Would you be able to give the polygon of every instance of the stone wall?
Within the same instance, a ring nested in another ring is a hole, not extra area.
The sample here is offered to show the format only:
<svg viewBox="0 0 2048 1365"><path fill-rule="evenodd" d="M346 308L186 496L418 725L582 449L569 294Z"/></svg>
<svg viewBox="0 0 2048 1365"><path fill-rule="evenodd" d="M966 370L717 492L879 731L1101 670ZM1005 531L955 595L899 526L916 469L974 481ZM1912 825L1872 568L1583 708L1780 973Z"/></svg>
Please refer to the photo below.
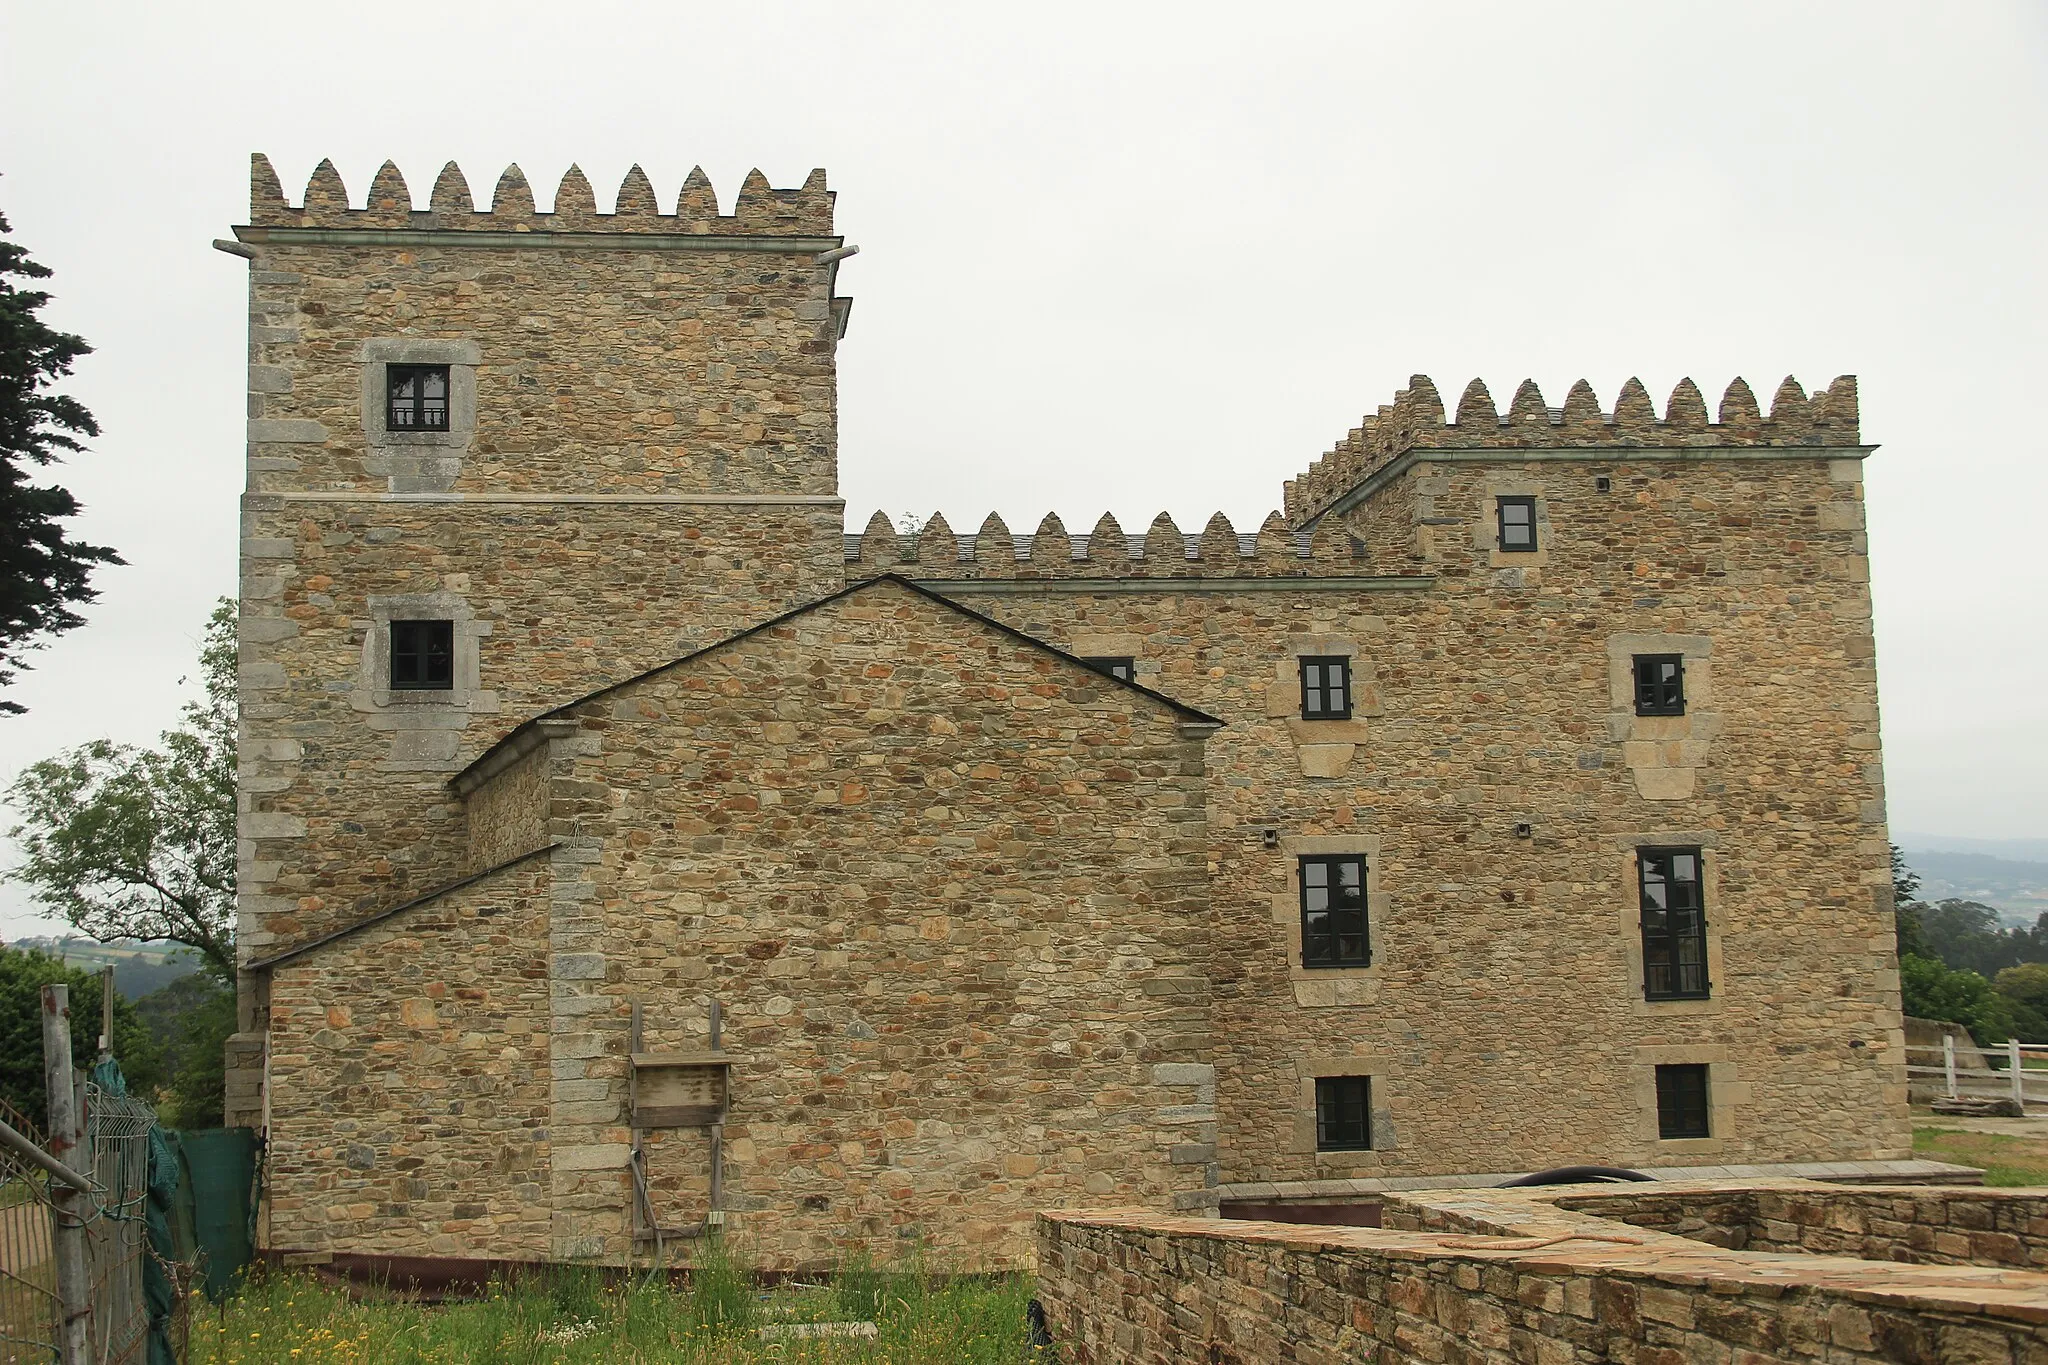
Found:
<svg viewBox="0 0 2048 1365"><path fill-rule="evenodd" d="M832 590L842 582L836 478L835 353L847 302L834 297L830 195L818 173L801 190L775 191L752 175L726 217L700 173L685 186L674 216L660 214L638 170L622 185L615 214L599 214L580 171L564 177L553 212L539 215L516 167L500 181L490 211L478 212L459 169L443 170L428 208L414 212L398 169L387 164L358 210L328 163L315 173L301 209L288 207L267 160L254 159L250 225L236 231L251 259L248 476L242 532L240 948L257 957L450 881L464 864L466 833L444 781L524 717ZM391 694L381 688L389 620L410 615L457 621L457 680L452 692ZM387 363L447 364L452 376L448 432L387 430L382 377ZM243 1028L260 1031L258 989L244 989Z"/></svg>
<svg viewBox="0 0 2048 1365"><path fill-rule="evenodd" d="M935 589L1077 654L1135 656L1138 680L1227 721L1207 747L1216 974L1224 1181L1267 1182L1535 1169L1590 1160L1635 1166L1883 1159L1909 1155L1857 463L1824 449L1751 458L1628 459L1416 466L1385 493L1402 527L1402 576L1214 577L1190 560L1178 578L926 578ZM1712 999L1652 1004L1643 1000L1634 848L1659 842L1705 848ZM1337 972L1298 966L1296 856L1346 850L1370 856L1373 966ZM1667 639L1688 654L1688 733L1648 740L1615 678L1617 651ZM1314 1077L1349 1072L1374 1078L1375 1151L1319 1154L1310 1125ZM1696 1060L1712 1067L1716 1129L1710 1139L1662 1141L1654 1129L1653 1067ZM1542 498L1542 566L1496 565L1487 489L1506 478ZM1349 653L1360 674L1353 720L1300 720L1296 657ZM1414 514L1429 520L1430 560L1408 562ZM1782 779L1795 740L1801 781Z"/></svg>
<svg viewBox="0 0 2048 1365"><path fill-rule="evenodd" d="M546 944L552 875L544 855L522 862L281 964L270 970L270 1117L266 1150L265 1247L296 1253L406 1254L542 1261L550 1252L550 1020Z"/></svg>
<svg viewBox="0 0 2048 1365"><path fill-rule="evenodd" d="M544 743L479 782L464 795L464 822L468 835L468 870L473 872L487 869L544 845L547 841L549 774Z"/></svg>
<svg viewBox="0 0 2048 1365"><path fill-rule="evenodd" d="M295 1101L272 1116L273 1142L289 1150L270 1245L291 1251L338 1245L300 1206L336 1176L315 1174L337 1124L445 1123L438 1103L408 1112L401 1069L385 1091L334 1093L329 1072L386 1043L372 1031L330 1057L304 1037L325 992L399 1008L419 977L466 989L498 972L546 974L530 996L550 1064L518 1102L546 1124L551 1257L622 1257L628 1246L627 1034L633 1001L645 1008L644 1051L703 1049L710 1000L721 1002L733 1068L723 1161L729 1234L770 1267L816 1266L863 1247L887 1261L919 1248L954 1270L1028 1262L1034 1209L1103 1201L1200 1208L1216 1181L1202 726L1192 715L895 582L872 585L534 723L546 739L478 788L474 800L536 761L546 769L550 879L529 889L519 953L490 960L431 930L484 892L468 890L280 966L273 989L274 1084ZM702 1129L654 1133L648 1163L662 1223L693 1223L706 1212L708 1157ZM388 1254L500 1255L495 1224L453 1229L370 1209L343 1250L373 1244ZM491 1173L440 1151L456 1186ZM403 965L363 972L403 932ZM489 1050L490 1035L461 1032L445 1042Z"/></svg>
<svg viewBox="0 0 2048 1365"><path fill-rule="evenodd" d="M1365 1359L1388 1362L1530 1360L1553 1365L1622 1360L1658 1365L1703 1361L1978 1362L2018 1365L2048 1354L2048 1327L2041 1318L2048 1277L2036 1272L1756 1257L1588 1220L1552 1226L1511 1208L1496 1210L1519 1236L1499 1237L1172 1218L1136 1212L1049 1214L1040 1221L1039 1292L1060 1359L1074 1365L1241 1365L1276 1360L1328 1365Z"/></svg>
<svg viewBox="0 0 2048 1365"><path fill-rule="evenodd" d="M1708 1198L1692 1192L1663 1194L1652 1190L1560 1200L1558 1206L1731 1248L1930 1264L2010 1266L2029 1269L2048 1267L2048 1210L2038 1192L1993 1190L1877 1191L1762 1188L1729 1190Z"/></svg>

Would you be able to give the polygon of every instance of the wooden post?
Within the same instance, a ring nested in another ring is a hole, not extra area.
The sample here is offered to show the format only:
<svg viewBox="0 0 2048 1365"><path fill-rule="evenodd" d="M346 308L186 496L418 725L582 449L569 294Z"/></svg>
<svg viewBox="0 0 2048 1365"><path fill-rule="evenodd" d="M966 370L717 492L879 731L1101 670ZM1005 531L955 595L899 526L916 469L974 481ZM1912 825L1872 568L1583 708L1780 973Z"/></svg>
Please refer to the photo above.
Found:
<svg viewBox="0 0 2048 1365"><path fill-rule="evenodd" d="M2023 1061L2020 1042L2017 1038L2008 1039L2008 1055L2011 1074L2012 1098L2023 1116L2025 1102Z"/></svg>
<svg viewBox="0 0 2048 1365"><path fill-rule="evenodd" d="M98 1043L98 1060L102 1062L112 1059L111 1042L114 1014L115 967L110 964L101 968L101 1027Z"/></svg>
<svg viewBox="0 0 2048 1365"><path fill-rule="evenodd" d="M89 1212L89 1197L61 1181L50 1186L54 1228L54 1254L60 1318L58 1336L60 1365L90 1365L89 1338L91 1290L87 1260L85 1214ZM68 986L57 984L41 987L43 1043L50 1154L57 1160L92 1175L90 1154L84 1151L84 1120L74 1084Z"/></svg>
<svg viewBox="0 0 2048 1365"><path fill-rule="evenodd" d="M722 1162L723 1115L730 1103L731 1073L729 1067L723 1074L720 1116L709 1128L710 1184L705 1222L706 1230L722 1228L724 1223L722 1204L723 1169ZM709 1002L708 1019L708 1036L710 1051L717 1052L722 1048L722 1009L719 1001L715 997Z"/></svg>
<svg viewBox="0 0 2048 1365"><path fill-rule="evenodd" d="M1952 1034L1944 1032L1942 1042L1947 1098L1952 1099L1957 1098L1957 1077L1954 1039Z"/></svg>

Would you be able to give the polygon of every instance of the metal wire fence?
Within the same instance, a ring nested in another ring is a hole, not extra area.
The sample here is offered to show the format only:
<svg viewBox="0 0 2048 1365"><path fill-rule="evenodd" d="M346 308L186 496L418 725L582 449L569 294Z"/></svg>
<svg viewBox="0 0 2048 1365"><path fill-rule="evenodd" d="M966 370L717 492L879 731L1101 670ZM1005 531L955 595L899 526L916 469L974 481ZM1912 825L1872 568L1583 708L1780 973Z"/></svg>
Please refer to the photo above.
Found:
<svg viewBox="0 0 2048 1365"><path fill-rule="evenodd" d="M73 1200L71 1216L59 1213L51 1175L31 1157L49 1155L46 1137L24 1117L0 1100L0 1118L39 1152L0 1146L0 1365L44 1365L62 1360L63 1303L57 1270L57 1230L61 1216L82 1220L87 1285L86 1356L95 1365L142 1365L182 1360L185 1354L185 1300L193 1268L163 1258L149 1243L149 1209L154 1112L138 1098L89 1084L84 1087L86 1134L78 1171L93 1187L82 1201ZM150 1350L153 1279L158 1310L174 1308L153 1356ZM170 1153L158 1138L160 1167Z"/></svg>
<svg viewBox="0 0 2048 1365"><path fill-rule="evenodd" d="M130 1095L112 1093L90 1084L86 1088L88 1171L97 1189L86 1241L93 1310L89 1334L93 1359L106 1365L142 1365L146 1352L149 1318L142 1288L147 1252L146 1206L149 1182L149 1133L156 1119L149 1105Z"/></svg>
<svg viewBox="0 0 2048 1365"><path fill-rule="evenodd" d="M56 1287L52 1229L53 1214L49 1201L49 1175L12 1151L0 1148L0 1361L10 1365L55 1361L60 1310ZM47 1146L42 1134L13 1108L0 1101L0 1117L41 1148Z"/></svg>

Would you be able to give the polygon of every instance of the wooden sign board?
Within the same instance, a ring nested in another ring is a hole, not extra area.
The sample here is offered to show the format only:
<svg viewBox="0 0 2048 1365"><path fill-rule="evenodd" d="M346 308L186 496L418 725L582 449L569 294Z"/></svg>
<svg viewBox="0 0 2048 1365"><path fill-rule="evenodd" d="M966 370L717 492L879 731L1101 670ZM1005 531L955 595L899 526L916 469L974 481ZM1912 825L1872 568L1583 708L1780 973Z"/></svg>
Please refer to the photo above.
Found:
<svg viewBox="0 0 2048 1365"><path fill-rule="evenodd" d="M721 1054L636 1054L631 1058L635 1073L635 1101L631 1126L642 1129L710 1126L723 1120L728 1101L728 1058Z"/></svg>

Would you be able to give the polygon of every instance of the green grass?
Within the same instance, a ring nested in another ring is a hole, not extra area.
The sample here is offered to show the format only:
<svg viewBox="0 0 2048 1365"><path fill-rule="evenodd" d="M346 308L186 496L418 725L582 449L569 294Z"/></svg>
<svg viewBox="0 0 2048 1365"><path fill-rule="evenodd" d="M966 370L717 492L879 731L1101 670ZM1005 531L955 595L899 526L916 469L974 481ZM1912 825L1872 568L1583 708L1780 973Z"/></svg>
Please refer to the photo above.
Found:
<svg viewBox="0 0 2048 1365"><path fill-rule="evenodd" d="M1983 1168L1986 1186L2048 1186L2048 1139L1975 1132L1940 1126L1924 1126L1914 1128L1914 1151L1917 1156Z"/></svg>
<svg viewBox="0 0 2048 1365"><path fill-rule="evenodd" d="M297 1273L261 1274L219 1309L194 1300L189 1365L423 1365L469 1361L484 1365L540 1365L544 1362L803 1362L809 1365L1012 1365L1027 1358L1026 1308L1033 1286L1028 1277L942 1281L917 1270L881 1270L863 1261L851 1264L830 1284L761 1288L738 1265L715 1259L682 1288L613 1281L590 1269L558 1269L494 1285L477 1300L432 1306L395 1296L356 1303L344 1292ZM880 1329L875 1339L762 1340L757 1329L766 1323L873 1320Z"/></svg>

